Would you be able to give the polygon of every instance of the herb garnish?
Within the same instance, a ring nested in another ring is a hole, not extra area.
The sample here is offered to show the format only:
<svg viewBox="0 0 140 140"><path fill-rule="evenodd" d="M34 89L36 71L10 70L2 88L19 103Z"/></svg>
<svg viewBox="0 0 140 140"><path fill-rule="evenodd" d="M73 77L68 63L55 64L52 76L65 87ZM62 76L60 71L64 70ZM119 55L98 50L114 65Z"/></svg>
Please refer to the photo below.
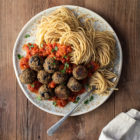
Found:
<svg viewBox="0 0 140 140"><path fill-rule="evenodd" d="M39 46L41 46L42 49L43 47L43 43Z"/></svg>
<svg viewBox="0 0 140 140"><path fill-rule="evenodd" d="M34 47L34 45L33 44L29 45L31 44L28 44L29 49L32 50L30 49Z"/></svg>
<svg viewBox="0 0 140 140"><path fill-rule="evenodd" d="M33 84L31 84L31 87L34 88L36 86Z"/></svg>
<svg viewBox="0 0 140 140"><path fill-rule="evenodd" d="M22 59L20 58L24 57L19 54L17 55L18 59Z"/></svg>
<svg viewBox="0 0 140 140"><path fill-rule="evenodd" d="M27 38L30 37L30 36L31 35L27 34L23 37Z"/></svg>
<svg viewBox="0 0 140 140"><path fill-rule="evenodd" d="M67 63L65 63L64 66L64 68L69 68L69 64Z"/></svg>
<svg viewBox="0 0 140 140"><path fill-rule="evenodd" d="M55 65L57 64L54 62L50 64Z"/></svg>
<svg viewBox="0 0 140 140"><path fill-rule="evenodd" d="M66 62L64 65L64 69L60 71L63 73L65 73L67 68L69 68L69 64Z"/></svg>
<svg viewBox="0 0 140 140"><path fill-rule="evenodd" d="M40 101L41 99L40 95L39 97L38 95L36 99Z"/></svg>
<svg viewBox="0 0 140 140"><path fill-rule="evenodd" d="M89 100L86 100L85 102L84 100L84 104L88 104L89 102Z"/></svg>
<svg viewBox="0 0 140 140"><path fill-rule="evenodd" d="M33 43L32 45L29 46L30 49L34 47Z"/></svg>
<svg viewBox="0 0 140 140"><path fill-rule="evenodd" d="M58 47L56 45L53 50L52 48L52 52L59 50L58 49Z"/></svg>
<svg viewBox="0 0 140 140"><path fill-rule="evenodd" d="M53 100L53 105L56 106L57 106L56 102L54 101Z"/></svg>
<svg viewBox="0 0 140 140"><path fill-rule="evenodd" d="M57 51L58 49L57 45L56 47L55 45L54 50Z"/></svg>
<svg viewBox="0 0 140 140"><path fill-rule="evenodd" d="M87 104L93 100L95 98L92 96L90 96L90 98L84 101L84 104Z"/></svg>
<svg viewBox="0 0 140 140"><path fill-rule="evenodd" d="M80 97L77 97L75 101L72 103L78 103L78 102L80 99Z"/></svg>
<svg viewBox="0 0 140 140"><path fill-rule="evenodd" d="M66 59L67 57L65 54L64 58Z"/></svg>
<svg viewBox="0 0 140 140"><path fill-rule="evenodd" d="M64 68L63 70L61 70L62 73L66 73L65 72Z"/></svg>
<svg viewBox="0 0 140 140"><path fill-rule="evenodd" d="M91 96L89 100L90 101L94 100L93 99L93 96Z"/></svg>
<svg viewBox="0 0 140 140"><path fill-rule="evenodd" d="M56 50L52 49L52 53L53 52Z"/></svg>

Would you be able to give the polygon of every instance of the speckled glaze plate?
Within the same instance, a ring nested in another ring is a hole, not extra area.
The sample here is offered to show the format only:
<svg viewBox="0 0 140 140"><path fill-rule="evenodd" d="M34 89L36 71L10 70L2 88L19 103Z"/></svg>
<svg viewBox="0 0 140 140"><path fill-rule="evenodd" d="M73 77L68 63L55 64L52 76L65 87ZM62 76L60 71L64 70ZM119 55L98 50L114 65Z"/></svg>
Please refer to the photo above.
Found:
<svg viewBox="0 0 140 140"><path fill-rule="evenodd" d="M36 27L37 23L39 23L40 20L43 15L47 15L53 11L61 7L62 6L56 6L58 7L53 7L43 11L36 15L31 19L28 22L22 29L18 36L14 46L13 53L13 63L16 76L19 84L23 92L28 99L36 106L42 110L43 110L49 113L56 115L64 116L67 113L75 106L75 104L71 102L63 108L57 107L55 107L52 103L52 101L40 101L36 99L36 97L37 95L33 93L28 90L26 85L22 84L19 79L19 75L21 72L20 68L19 67L19 61L17 57L17 54L25 55L25 53L22 49L22 47L25 43L32 42L32 43L35 42ZM94 25L95 28L99 30L107 30L112 32L116 40L116 44L117 56L115 62L114 71L118 76L118 81L121 73L122 63L122 51L121 47L120 42L116 34L110 25L100 16L94 12L82 7L67 5L64 6L67 7L71 9L76 9L77 7L79 11L85 14L87 14L96 19L98 19L97 20ZM94 94L94 100L92 100L89 104L85 105L84 103L79 106L79 108L71 115L74 116L84 114L91 111L95 109L104 103L109 97L112 93L114 91L110 91L110 94L105 96L101 96ZM30 37L28 38L23 37L27 34L30 34ZM82 96L86 93L82 94L80 98L82 98Z"/></svg>

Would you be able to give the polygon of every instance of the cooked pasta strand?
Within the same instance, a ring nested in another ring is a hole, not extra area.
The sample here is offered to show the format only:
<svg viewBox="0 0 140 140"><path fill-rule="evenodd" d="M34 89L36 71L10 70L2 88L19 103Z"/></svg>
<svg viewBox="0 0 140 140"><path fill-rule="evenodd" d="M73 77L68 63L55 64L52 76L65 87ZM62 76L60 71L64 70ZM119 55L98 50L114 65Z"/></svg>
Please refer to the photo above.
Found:
<svg viewBox="0 0 140 140"><path fill-rule="evenodd" d="M95 20L94 18L90 18L88 15L79 13L81 14L77 15L74 11L64 7L58 9L47 16L43 16L41 20L41 22L38 26L38 30L36 36L36 41L39 46L45 41L47 43L57 43L65 45L70 45L72 49L70 61L76 65L81 64L86 64L90 62L92 60L98 62L100 66L100 69L94 73L90 79L90 83L89 83L91 87L94 86L97 88L96 93L99 94L108 93L110 88L112 88L115 86L115 82L112 81L112 79L117 77L115 74L105 68L114 60L115 56L115 48L116 42L114 37L112 33L108 31L101 31L95 30L94 25Z"/></svg>
<svg viewBox="0 0 140 140"><path fill-rule="evenodd" d="M117 75L110 71L105 69L101 69L103 70L99 69L101 70L96 71L91 77L89 81L89 84L92 89L93 85L96 89L94 92L98 94L108 94L109 92L109 90L114 88L116 84L115 85L116 81Z"/></svg>

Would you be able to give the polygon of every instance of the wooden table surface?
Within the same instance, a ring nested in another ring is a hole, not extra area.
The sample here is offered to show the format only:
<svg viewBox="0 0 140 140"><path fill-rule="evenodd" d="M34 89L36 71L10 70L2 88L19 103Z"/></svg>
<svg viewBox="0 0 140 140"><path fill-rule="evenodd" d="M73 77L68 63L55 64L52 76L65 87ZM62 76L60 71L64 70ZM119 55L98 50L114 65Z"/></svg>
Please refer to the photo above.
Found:
<svg viewBox="0 0 140 140"><path fill-rule="evenodd" d="M127 111L131 108L135 108L140 110L140 0L71 0L5 0L0 0L0 140L97 140L103 127L118 114L123 111ZM83 6L96 12L106 19L111 25L115 30L121 42L123 51L124 58L123 67L121 78L118 86L120 90L115 92L114 93L109 99L109 100L96 110L81 116L75 117L70 117L58 131L55 135L51 137L47 136L46 131L49 127L61 118L61 117L49 114L42 111L37 108L27 100L25 96L22 92L16 80L15 74L13 69L12 56L13 46L17 36L21 29L28 20L35 15L41 11L53 6L60 5L65 5L64 4Z"/></svg>

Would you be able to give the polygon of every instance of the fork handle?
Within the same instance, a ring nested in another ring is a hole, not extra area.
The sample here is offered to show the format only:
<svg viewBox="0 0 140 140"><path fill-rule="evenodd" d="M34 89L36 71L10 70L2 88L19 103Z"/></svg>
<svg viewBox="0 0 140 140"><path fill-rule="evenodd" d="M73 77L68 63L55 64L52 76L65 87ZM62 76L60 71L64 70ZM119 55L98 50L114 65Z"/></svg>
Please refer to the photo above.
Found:
<svg viewBox="0 0 140 140"><path fill-rule="evenodd" d="M47 134L50 136L52 136L54 132L58 129L65 120L72 114L75 109L77 109L77 108L81 103L81 102L87 98L94 90L94 88L93 88L88 92L87 93L81 100L80 100L76 106L74 106L74 108L68 113L63 117L56 123L47 130Z"/></svg>

